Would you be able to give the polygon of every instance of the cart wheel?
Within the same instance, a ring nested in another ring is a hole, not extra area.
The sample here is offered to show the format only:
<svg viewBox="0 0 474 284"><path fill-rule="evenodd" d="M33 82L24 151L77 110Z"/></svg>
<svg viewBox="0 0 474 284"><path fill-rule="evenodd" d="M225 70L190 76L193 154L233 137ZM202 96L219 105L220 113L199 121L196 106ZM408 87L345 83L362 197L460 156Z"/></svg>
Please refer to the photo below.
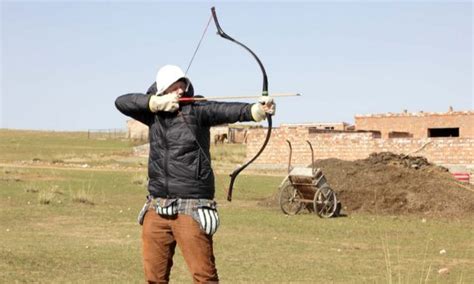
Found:
<svg viewBox="0 0 474 284"><path fill-rule="evenodd" d="M337 200L335 192L328 186L324 185L316 191L313 202L314 210L317 215L322 218L329 218L334 216L337 208Z"/></svg>
<svg viewBox="0 0 474 284"><path fill-rule="evenodd" d="M294 215L298 213L302 208L304 204L300 201L301 197L300 193L297 191L289 181L286 181L282 186L280 190L279 202L280 204L281 209L285 214L290 215Z"/></svg>

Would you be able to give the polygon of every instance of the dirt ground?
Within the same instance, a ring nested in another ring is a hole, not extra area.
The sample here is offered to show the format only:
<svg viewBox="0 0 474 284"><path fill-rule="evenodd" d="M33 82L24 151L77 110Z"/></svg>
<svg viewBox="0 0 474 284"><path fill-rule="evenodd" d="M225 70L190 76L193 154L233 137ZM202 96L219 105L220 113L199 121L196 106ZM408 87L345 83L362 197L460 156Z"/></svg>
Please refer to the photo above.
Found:
<svg viewBox="0 0 474 284"><path fill-rule="evenodd" d="M415 157L395 154L388 152L374 153L366 159L353 161L346 161L335 159L316 160L315 166L322 169L331 187L336 191L338 199L342 202L343 213L348 214L359 212L394 215L405 215L410 214L431 217L441 216L446 217L461 217L474 214L474 185L462 184L454 179L447 169L431 164L423 157ZM261 202L262 205L273 206L278 206L278 193L267 200Z"/></svg>

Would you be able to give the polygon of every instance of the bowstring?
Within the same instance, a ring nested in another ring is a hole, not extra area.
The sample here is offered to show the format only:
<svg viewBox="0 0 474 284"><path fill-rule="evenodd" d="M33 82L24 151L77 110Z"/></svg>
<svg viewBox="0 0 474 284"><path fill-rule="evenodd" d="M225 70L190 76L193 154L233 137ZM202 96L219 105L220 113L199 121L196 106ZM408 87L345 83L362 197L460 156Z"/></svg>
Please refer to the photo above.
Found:
<svg viewBox="0 0 474 284"><path fill-rule="evenodd" d="M202 34L200 39L195 49L191 59L186 69L185 74L186 75L187 75L190 68L197 53L198 49L199 49L202 42L206 34L208 28L211 22L212 18L212 14L211 14Z"/></svg>
<svg viewBox="0 0 474 284"><path fill-rule="evenodd" d="M211 158L209 157L208 156L199 142L196 135L191 128L187 121L184 114L180 111L178 111L178 116L181 116L184 122L194 139L199 149L210 166L211 164ZM195 49L191 59L187 67L185 73L186 77L191 66L199 48L207 32L209 26L213 18L212 14L211 14L202 34L200 39Z"/></svg>

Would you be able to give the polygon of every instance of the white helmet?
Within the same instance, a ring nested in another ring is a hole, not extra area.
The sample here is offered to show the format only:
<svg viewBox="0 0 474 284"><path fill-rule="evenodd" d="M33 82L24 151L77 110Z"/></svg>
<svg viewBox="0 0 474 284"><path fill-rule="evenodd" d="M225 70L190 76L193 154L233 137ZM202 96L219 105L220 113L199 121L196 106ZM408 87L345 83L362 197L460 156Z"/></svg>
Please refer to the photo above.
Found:
<svg viewBox="0 0 474 284"><path fill-rule="evenodd" d="M172 65L165 65L157 71L156 80L156 86L157 90L156 94L159 95L163 93L170 86L177 81L181 79L185 79L186 83L186 92L190 84L190 80L186 76L186 75L178 66Z"/></svg>

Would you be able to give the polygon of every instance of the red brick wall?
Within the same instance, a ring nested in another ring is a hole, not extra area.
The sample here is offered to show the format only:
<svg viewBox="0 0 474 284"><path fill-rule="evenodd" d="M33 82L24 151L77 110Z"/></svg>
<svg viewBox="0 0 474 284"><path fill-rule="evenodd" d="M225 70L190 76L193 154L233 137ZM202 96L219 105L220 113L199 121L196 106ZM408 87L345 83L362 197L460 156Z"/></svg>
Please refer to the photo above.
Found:
<svg viewBox="0 0 474 284"><path fill-rule="evenodd" d="M364 159L372 152L390 151L390 152L425 156L431 162L442 165L450 164L461 165L474 165L474 138L425 138L421 139L409 138L394 138L390 139L374 138L371 132L344 132L310 133L306 127L280 127L273 130L273 134L265 150L255 162L257 166L272 168L285 168L288 162L289 148L285 140L290 140L293 147L292 165L309 165L311 161L311 152L306 140L312 143L315 159L336 158L346 160ZM248 136L247 151L247 158L252 158L261 146L266 133L266 129L251 129Z"/></svg>
<svg viewBox="0 0 474 284"><path fill-rule="evenodd" d="M388 133L393 131L402 132L409 132L413 134L413 138L426 138L428 135L428 128L459 128L459 137L467 137L474 138L474 112L470 111L465 111L461 112L431 113L412 113L390 114L384 114L362 115L355 116L355 124L357 130L377 130L382 132L382 138L388 138Z"/></svg>

